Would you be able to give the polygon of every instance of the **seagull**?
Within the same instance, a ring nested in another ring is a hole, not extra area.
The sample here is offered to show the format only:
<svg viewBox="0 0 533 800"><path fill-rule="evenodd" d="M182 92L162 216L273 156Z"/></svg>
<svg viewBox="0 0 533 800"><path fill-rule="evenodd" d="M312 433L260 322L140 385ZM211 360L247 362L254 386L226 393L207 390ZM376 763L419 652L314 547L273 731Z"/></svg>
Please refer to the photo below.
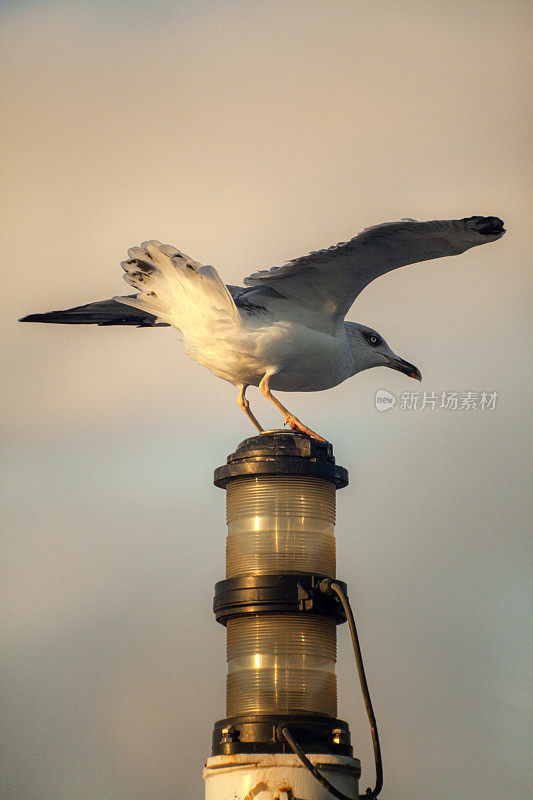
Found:
<svg viewBox="0 0 533 800"><path fill-rule="evenodd" d="M204 266L176 248L152 239L128 250L128 259L122 262L126 282L137 292L64 310L26 316L20 321L70 324L129 325L140 327L172 326L182 337L184 353L216 375L238 388L238 404L259 432L264 432L245 397L248 386L255 386L275 405L290 428L325 442L324 438L305 425L272 394L272 390L305 392L326 390L367 369L384 365L421 381L420 369L394 353L380 333L362 324L345 321L345 317L355 299L371 281L398 267L441 257L460 254L473 247L500 239L506 231L499 217L474 216L457 220L417 221L409 218L368 227L350 240L289 261L278 267L257 271L244 278L244 286L226 285L213 266Z"/></svg>

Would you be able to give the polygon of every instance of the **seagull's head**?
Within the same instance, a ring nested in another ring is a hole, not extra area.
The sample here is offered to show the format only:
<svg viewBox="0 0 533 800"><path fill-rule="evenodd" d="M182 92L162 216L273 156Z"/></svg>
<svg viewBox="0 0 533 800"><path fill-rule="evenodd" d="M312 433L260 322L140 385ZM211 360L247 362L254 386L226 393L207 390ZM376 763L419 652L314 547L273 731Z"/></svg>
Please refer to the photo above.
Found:
<svg viewBox="0 0 533 800"><path fill-rule="evenodd" d="M345 323L354 363L354 374L372 367L385 366L403 373L420 381L422 377L419 369L411 363L397 356L391 349L383 337L375 330L361 324L353 323Z"/></svg>

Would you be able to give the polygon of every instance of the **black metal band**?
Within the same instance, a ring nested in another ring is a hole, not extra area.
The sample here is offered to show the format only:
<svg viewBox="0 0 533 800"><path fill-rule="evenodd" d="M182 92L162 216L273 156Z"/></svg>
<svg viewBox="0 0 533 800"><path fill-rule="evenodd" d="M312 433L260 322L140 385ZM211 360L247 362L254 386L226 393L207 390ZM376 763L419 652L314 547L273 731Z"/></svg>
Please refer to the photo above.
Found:
<svg viewBox="0 0 533 800"><path fill-rule="evenodd" d="M287 714L289 715L246 715L219 720L215 724L213 734L212 755L229 755L241 753L292 753L291 747L279 733L278 727L282 724L290 729L306 753L325 753L336 755L353 756L353 751L348 723L338 719L319 715Z"/></svg>
<svg viewBox="0 0 533 800"><path fill-rule="evenodd" d="M331 444L327 442L322 442L303 434L275 431L245 439L227 459L227 464L215 469L214 482L217 487L225 488L229 480L241 477L254 476L303 476L320 477L335 483L337 490L348 485L348 473L346 469L336 465Z"/></svg>
<svg viewBox="0 0 533 800"><path fill-rule="evenodd" d="M325 595L320 589L320 584L327 576L302 573L246 576L231 578L216 583L213 607L216 620L224 626L229 618L249 614L280 613L306 613L330 617L338 623L346 622L346 614L336 594ZM345 590L347 584L336 580Z"/></svg>

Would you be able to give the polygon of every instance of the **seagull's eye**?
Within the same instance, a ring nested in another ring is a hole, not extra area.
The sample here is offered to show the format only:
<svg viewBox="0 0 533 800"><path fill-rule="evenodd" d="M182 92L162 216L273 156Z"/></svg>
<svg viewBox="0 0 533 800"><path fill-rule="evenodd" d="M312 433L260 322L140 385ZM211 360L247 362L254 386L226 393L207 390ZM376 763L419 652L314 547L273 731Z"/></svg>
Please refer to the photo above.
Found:
<svg viewBox="0 0 533 800"><path fill-rule="evenodd" d="M378 344L378 338L375 336L371 336L370 339L370 343L374 344L374 345Z"/></svg>

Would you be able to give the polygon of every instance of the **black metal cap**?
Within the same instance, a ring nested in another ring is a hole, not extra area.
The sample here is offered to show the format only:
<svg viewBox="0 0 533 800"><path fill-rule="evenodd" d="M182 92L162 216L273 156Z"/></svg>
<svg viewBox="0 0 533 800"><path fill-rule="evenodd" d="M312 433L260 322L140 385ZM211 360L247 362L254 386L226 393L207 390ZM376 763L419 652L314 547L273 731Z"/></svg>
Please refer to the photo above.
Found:
<svg viewBox="0 0 533 800"><path fill-rule="evenodd" d="M296 613L305 613L330 617L338 624L346 621L346 615L336 595L325 595L320 589L320 584L326 576L304 573L286 574L239 576L216 583L213 607L216 620L225 626L228 619L249 614ZM345 591L347 585L341 581L336 581Z"/></svg>
<svg viewBox="0 0 533 800"><path fill-rule="evenodd" d="M320 715L306 715L296 713L279 715L246 715L219 720L215 724L213 734L212 755L229 755L241 753L292 753L291 748L278 731L280 724L288 727L307 754L326 753L337 755L352 756L353 752L348 724L341 720Z"/></svg>
<svg viewBox="0 0 533 800"><path fill-rule="evenodd" d="M256 436L245 439L227 459L227 464L216 469L214 475L214 485L224 489L229 481L236 478L248 476L310 476L323 478L334 483L337 489L347 486L349 481L347 470L335 464L332 446L329 442L323 442L303 434L284 431L268 431Z"/></svg>

